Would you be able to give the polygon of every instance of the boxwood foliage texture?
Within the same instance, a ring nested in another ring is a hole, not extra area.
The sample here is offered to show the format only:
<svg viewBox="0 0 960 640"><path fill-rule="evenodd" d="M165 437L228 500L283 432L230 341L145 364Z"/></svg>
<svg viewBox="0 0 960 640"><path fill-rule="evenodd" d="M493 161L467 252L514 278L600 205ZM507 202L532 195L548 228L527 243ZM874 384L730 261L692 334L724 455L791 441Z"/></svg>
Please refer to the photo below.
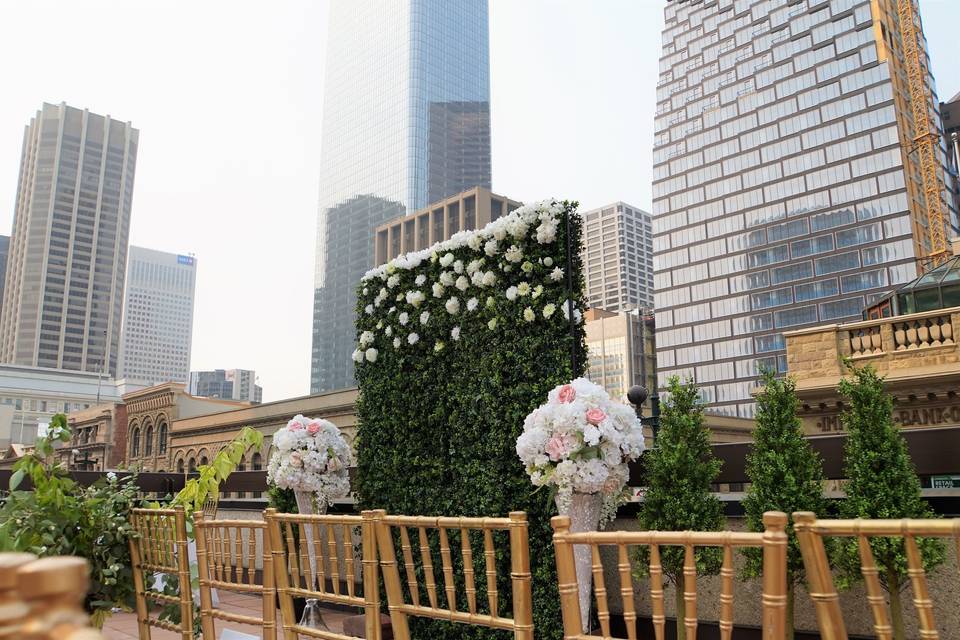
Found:
<svg viewBox="0 0 960 640"><path fill-rule="evenodd" d="M575 324L573 335L563 307L568 297L566 270L572 268L575 317L581 317L584 306L581 266L581 222L574 202L555 203L556 236L548 242L539 242L535 220L521 237L502 233L507 221L492 224L501 240L492 252L490 225L479 233L482 239L451 249L443 244L416 267L392 269L364 281L359 288L357 333L364 359L356 366L360 395L357 406L359 422L357 491L363 509L381 508L395 514L461 516L504 516L519 509L528 513L535 633L538 638L562 637L550 521L556 510L546 491L535 492L514 450L526 415L545 401L550 389L585 373L586 351L582 321ZM438 621L410 620L416 638L504 638L504 633ZM496 541L500 615L512 614L508 536L502 534ZM472 538L480 612L486 599L481 535ZM449 286L435 298L432 284L462 275L472 280L467 289ZM479 271L493 273L497 282L485 286L481 278L466 274L468 264L483 259ZM438 550L433 539L436 580L441 606L445 602ZM458 609L466 611L461 565L456 566ZM416 308L407 302L406 292L422 291L426 298ZM459 532L451 532L451 548L460 547ZM448 301L457 296L460 308L452 314ZM532 219L528 207L511 215ZM572 349L578 354L578 369L572 370ZM567 261L567 242L572 243L572 264ZM551 203L542 203L532 208L541 212ZM420 567L421 600L426 601ZM405 325L398 319L402 312L409 314ZM430 313L425 324L420 323L423 312ZM365 351L376 349L373 362ZM411 332L420 338L410 345ZM565 229L570 218L570 238Z"/></svg>

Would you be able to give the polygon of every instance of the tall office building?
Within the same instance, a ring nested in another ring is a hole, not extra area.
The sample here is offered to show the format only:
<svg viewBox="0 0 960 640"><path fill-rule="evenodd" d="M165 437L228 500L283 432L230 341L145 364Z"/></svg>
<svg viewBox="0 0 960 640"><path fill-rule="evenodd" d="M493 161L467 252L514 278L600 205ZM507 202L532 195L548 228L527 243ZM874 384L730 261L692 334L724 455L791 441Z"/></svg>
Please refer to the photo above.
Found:
<svg viewBox="0 0 960 640"><path fill-rule="evenodd" d="M189 378L196 274L196 259L192 256L169 253L130 245L124 303L119 374L119 378L130 378L153 384L172 382L186 384Z"/></svg>
<svg viewBox="0 0 960 640"><path fill-rule="evenodd" d="M262 402L262 388L256 383L257 378L254 370L232 369L230 370L195 371L190 372L188 390L191 395L199 397L217 398L230 400L247 401L257 403Z"/></svg>
<svg viewBox="0 0 960 640"><path fill-rule="evenodd" d="M653 268L652 227L650 214L623 202L615 203L583 213L583 260L587 300L590 307L616 312L642 308L648 309L653 307Z"/></svg>
<svg viewBox="0 0 960 640"><path fill-rule="evenodd" d="M677 0L666 2L654 149L654 271L659 384L671 375L694 379L714 411L750 418L756 410L750 393L761 367L785 371L784 330L859 317L865 305L893 287L916 277L918 258L929 253L927 223L916 153L912 153L913 124L896 7L892 0L723 0L706 3ZM931 114L938 109L932 77L925 75L932 96ZM956 229L956 212L949 209L947 237ZM921 35L920 54L926 60L926 45ZM945 155L939 152L941 180Z"/></svg>
<svg viewBox="0 0 960 640"><path fill-rule="evenodd" d="M334 0L331 5L322 128L320 199L318 220L311 378L312 392L353 386L353 369L355 289L363 273L374 265L374 229L382 223L475 186L491 187L490 145L488 8L486 0L407 0L385 3L375 0Z"/></svg>
<svg viewBox="0 0 960 640"><path fill-rule="evenodd" d="M16 206L9 252L0 325L0 362L22 365L99 372L112 376L117 371L123 293L135 168L139 132L127 123L63 105L44 104L25 129Z"/></svg>
<svg viewBox="0 0 960 640"><path fill-rule="evenodd" d="M6 236L0 235L0 308L2 308L4 286L7 262L9 250L10 237Z"/></svg>

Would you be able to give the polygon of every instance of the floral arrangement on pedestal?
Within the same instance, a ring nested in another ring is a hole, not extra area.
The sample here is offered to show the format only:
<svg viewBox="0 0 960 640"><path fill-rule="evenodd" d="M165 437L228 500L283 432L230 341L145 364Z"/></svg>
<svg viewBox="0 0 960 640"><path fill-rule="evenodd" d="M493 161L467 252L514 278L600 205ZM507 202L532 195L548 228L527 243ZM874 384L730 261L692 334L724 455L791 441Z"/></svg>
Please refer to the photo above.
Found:
<svg viewBox="0 0 960 640"><path fill-rule="evenodd" d="M273 452L268 463L267 476L268 484L287 489L292 489L298 494L311 494L317 502L317 507L324 508L336 498L346 497L350 491L348 471L353 461L351 449L336 426L329 421L297 415L274 434L272 440Z"/></svg>
<svg viewBox="0 0 960 640"><path fill-rule="evenodd" d="M561 513L567 513L574 493L602 495L601 521L612 519L624 498L624 488L629 477L628 463L638 458L644 449L644 439L640 422L633 409L622 403L612 400L604 389L584 378L578 378L570 383L555 388L548 394L548 401L527 416L523 431L517 440L516 451L534 485L553 487L556 491L557 504Z"/></svg>

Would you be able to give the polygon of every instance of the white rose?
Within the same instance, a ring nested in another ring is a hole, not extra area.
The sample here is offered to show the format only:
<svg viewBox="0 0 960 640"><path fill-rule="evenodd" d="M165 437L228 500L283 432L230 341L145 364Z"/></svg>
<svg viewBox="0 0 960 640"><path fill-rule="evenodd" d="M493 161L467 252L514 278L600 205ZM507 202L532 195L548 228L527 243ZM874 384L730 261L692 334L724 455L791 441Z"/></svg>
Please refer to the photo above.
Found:
<svg viewBox="0 0 960 640"><path fill-rule="evenodd" d="M533 263L529 261L525 261L521 266L521 270L525 273L531 273L534 267Z"/></svg>
<svg viewBox="0 0 960 640"><path fill-rule="evenodd" d="M515 300L518 294L518 288L515 286L510 286L505 293L506 298L511 301Z"/></svg>
<svg viewBox="0 0 960 640"><path fill-rule="evenodd" d="M452 253L448 253L440 258L440 262L441 266L445 268L453 262L455 258Z"/></svg>
<svg viewBox="0 0 960 640"><path fill-rule="evenodd" d="M461 275L457 279L455 285L458 290L462 291L466 291L469 287L470 283L466 276Z"/></svg>
<svg viewBox="0 0 960 640"><path fill-rule="evenodd" d="M497 281L497 277L493 271L488 271L484 274L482 282L483 286L489 287L494 285Z"/></svg>
<svg viewBox="0 0 960 640"><path fill-rule="evenodd" d="M376 361L378 354L378 350L372 347L366 350L365 354L366 360L372 363Z"/></svg>
<svg viewBox="0 0 960 640"><path fill-rule="evenodd" d="M400 324L405 326L409 321L409 314L406 312L401 312L398 317L398 322L399 320Z"/></svg>
<svg viewBox="0 0 960 640"><path fill-rule="evenodd" d="M496 255L498 251L498 244L495 239L491 239L485 243L484 248L485 254L492 257Z"/></svg>
<svg viewBox="0 0 960 640"><path fill-rule="evenodd" d="M416 333L412 333L408 335L407 340L410 345L416 344L419 340L419 335Z"/></svg>
<svg viewBox="0 0 960 640"><path fill-rule="evenodd" d="M439 279L441 284L445 287L453 286L454 282L453 274L449 272L445 271L440 274Z"/></svg>
<svg viewBox="0 0 960 640"><path fill-rule="evenodd" d="M359 349L355 349L351 356L353 361L359 363L363 361L364 357L364 353Z"/></svg>
<svg viewBox="0 0 960 640"><path fill-rule="evenodd" d="M439 283L434 283L432 287L433 295L435 298L439 298L443 297L445 290L444 286Z"/></svg>
<svg viewBox="0 0 960 640"><path fill-rule="evenodd" d="M445 307L449 314L454 315L459 314L460 307L460 303L458 297L452 297L446 302Z"/></svg>
<svg viewBox="0 0 960 640"><path fill-rule="evenodd" d="M455 273L459 274L463 273L464 269L464 265L462 261L460 260L456 260L453 264L453 269Z"/></svg>

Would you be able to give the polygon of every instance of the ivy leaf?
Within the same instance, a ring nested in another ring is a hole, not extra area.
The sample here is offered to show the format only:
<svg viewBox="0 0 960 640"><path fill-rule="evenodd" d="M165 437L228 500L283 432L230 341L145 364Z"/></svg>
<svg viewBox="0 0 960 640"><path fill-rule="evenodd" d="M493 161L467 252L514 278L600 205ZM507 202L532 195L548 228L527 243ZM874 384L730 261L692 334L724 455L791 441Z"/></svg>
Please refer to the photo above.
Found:
<svg viewBox="0 0 960 640"><path fill-rule="evenodd" d="M14 491L18 488L25 476L25 472L23 469L19 469L13 473L9 481L9 487L10 491Z"/></svg>

